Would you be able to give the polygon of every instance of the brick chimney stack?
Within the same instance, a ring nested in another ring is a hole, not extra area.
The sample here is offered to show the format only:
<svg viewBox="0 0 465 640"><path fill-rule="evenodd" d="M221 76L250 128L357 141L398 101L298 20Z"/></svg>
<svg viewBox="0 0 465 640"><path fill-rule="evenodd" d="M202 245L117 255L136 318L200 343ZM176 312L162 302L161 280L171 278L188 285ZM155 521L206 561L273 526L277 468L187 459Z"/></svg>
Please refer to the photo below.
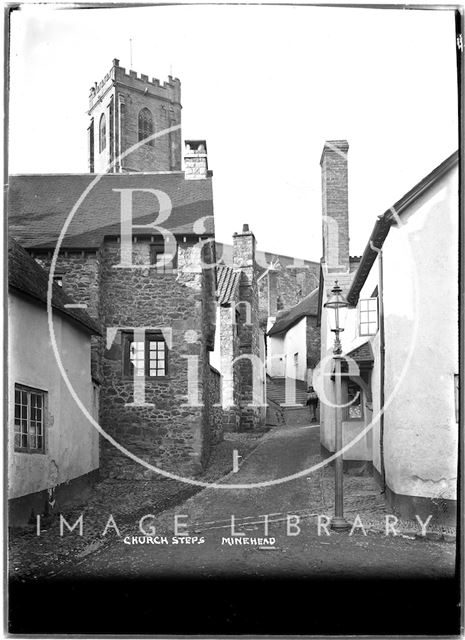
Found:
<svg viewBox="0 0 465 640"><path fill-rule="evenodd" d="M256 242L254 234L249 229L249 224L243 224L242 233L233 233L233 268L242 268L247 278L250 272L250 278L255 264L255 252Z"/></svg>
<svg viewBox="0 0 465 640"><path fill-rule="evenodd" d="M258 285L257 281L258 273L255 257L256 245L255 235L250 231L248 224L243 224L242 233L233 233L233 269L240 272L238 308L240 312L238 331L239 339L239 354L253 356L258 360L260 357L260 348L258 302ZM240 430L249 430L255 428L260 422L260 410L256 407L251 406L253 399L252 390L254 383L255 368L246 360L241 360L239 364L240 379L239 388L239 404L241 408Z"/></svg>
<svg viewBox="0 0 465 640"><path fill-rule="evenodd" d="M207 177L208 173L207 148L205 140L185 140L185 147L184 159L185 169L185 179L193 180L204 179Z"/></svg>
<svg viewBox="0 0 465 640"><path fill-rule="evenodd" d="M349 146L347 140L332 140L325 142L320 162L322 173L322 203L323 225L323 259L328 270L332 272L349 272L350 265L349 260L349 230L348 207L348 175L347 156Z"/></svg>

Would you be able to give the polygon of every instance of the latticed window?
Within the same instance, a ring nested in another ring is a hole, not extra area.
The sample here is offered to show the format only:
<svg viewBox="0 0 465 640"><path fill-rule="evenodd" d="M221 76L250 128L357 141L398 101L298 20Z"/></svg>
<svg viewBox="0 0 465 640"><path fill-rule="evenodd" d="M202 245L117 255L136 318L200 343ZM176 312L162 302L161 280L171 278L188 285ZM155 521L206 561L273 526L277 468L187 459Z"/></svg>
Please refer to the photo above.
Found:
<svg viewBox="0 0 465 640"><path fill-rule="evenodd" d="M100 119L99 126L99 151L100 153L105 149L106 145L106 121L105 114L102 114Z"/></svg>
<svg viewBox="0 0 465 640"><path fill-rule="evenodd" d="M161 333L149 333L145 335L145 340L135 340L133 334L126 334L125 345L124 372L126 376L147 377L151 378L166 377L168 373L168 351L166 343Z"/></svg>
<svg viewBox="0 0 465 640"><path fill-rule="evenodd" d="M44 421L45 401L46 393L42 391L21 385L15 385L15 399L14 422L15 427L14 440L15 451L38 453L43 453L45 450L44 435Z"/></svg>
<svg viewBox="0 0 465 640"><path fill-rule="evenodd" d="M146 140L145 139L153 134L153 120L151 112L148 108L144 108L139 112L138 123L138 141ZM153 145L153 140L149 140L147 144Z"/></svg>
<svg viewBox="0 0 465 640"><path fill-rule="evenodd" d="M378 329L378 313L377 298L369 298L367 299L361 299L359 305L360 329L360 335L375 335Z"/></svg>
<svg viewBox="0 0 465 640"><path fill-rule="evenodd" d="M349 380L347 384L347 398L346 402L350 403L345 409L345 420L363 420L362 392L360 388L356 383L351 380Z"/></svg>

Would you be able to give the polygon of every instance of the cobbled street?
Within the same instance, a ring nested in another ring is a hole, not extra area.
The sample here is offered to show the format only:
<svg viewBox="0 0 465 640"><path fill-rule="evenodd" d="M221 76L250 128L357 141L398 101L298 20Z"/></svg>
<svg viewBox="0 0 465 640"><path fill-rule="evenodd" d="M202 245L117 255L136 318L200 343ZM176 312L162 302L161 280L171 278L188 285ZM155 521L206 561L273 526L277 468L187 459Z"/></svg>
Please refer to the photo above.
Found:
<svg viewBox="0 0 465 640"><path fill-rule="evenodd" d="M357 526L353 532L335 532L322 526L328 521L322 519L318 528L318 516L331 516L333 511L333 470L327 465L292 480L255 488L224 489L210 488L199 491L190 486L170 481L153 484L162 495L153 495L150 482L125 485L103 482L98 493L87 507L64 515L71 526L83 513L83 537L78 536L78 527L59 536L59 521L50 522L39 538L32 530L12 537L10 572L19 579L28 580L49 576L68 578L187 575L199 577L229 575L245 576L280 575L324 576L451 577L455 567L455 530L428 526L426 536L421 536L420 523L399 520L394 527L398 535L386 534L386 517L391 515L384 506L384 499L372 477L344 474L346 518L352 523L358 514ZM273 430L260 438L243 438L229 441L215 472L225 468L235 446L244 460L239 469L223 477L222 484L252 485L286 477L308 469L320 462L318 426L284 427ZM155 525L154 544L145 538L139 528L139 519L150 514L143 522L145 532ZM178 535L174 544L176 516L178 521ZM241 545L232 539L237 532ZM211 472L210 481L217 479ZM114 518L107 527L110 515Z"/></svg>
<svg viewBox="0 0 465 640"><path fill-rule="evenodd" d="M194 632L219 634L226 626L231 634L246 627L252 633L298 633L309 625L315 634L362 632L372 636L380 626L388 633L419 634L456 626L459 608L455 582L455 530L430 528L424 538L417 523L398 520L396 537L384 533L386 512L380 490L371 477L344 475L346 515L351 522L358 515L366 531L318 533L317 516L333 514L333 469L325 465L290 481L257 488L220 489L216 488L197 489L171 481L138 483L102 482L87 506L64 515L71 525L83 514L83 537L75 530L60 537L58 520L52 521L38 538L32 530L13 534L10 541L11 601L15 604L9 612L16 630L27 632L30 618L38 632L61 634L71 624L79 633L190 633ZM282 427L262 435L228 434L224 442L216 448L206 481L246 485L290 476L320 463L318 426ZM144 520L145 527L155 526L154 538L163 544L152 544L139 530L139 519L150 514L156 517ZM187 527L189 537L175 537L175 516ZM235 516L234 533L246 534L233 538L247 540L252 544L232 545L231 516ZM57 598L67 604L50 612L41 607L44 597L53 605ZM234 449L243 457L238 473L232 471ZM284 617L280 597L283 585L289 594ZM210 604L207 610L198 609L193 592ZM182 601L183 614L172 618L171 606ZM20 604L24 597L33 605L25 618ZM269 608L256 608L256 594L269 603ZM384 604L386 597L394 614L385 617ZM436 615L439 607L448 612L446 621ZM264 529L264 516L268 514L268 537ZM115 518L103 536L110 514ZM126 544L134 538L143 544ZM331 614L336 604L338 615Z"/></svg>

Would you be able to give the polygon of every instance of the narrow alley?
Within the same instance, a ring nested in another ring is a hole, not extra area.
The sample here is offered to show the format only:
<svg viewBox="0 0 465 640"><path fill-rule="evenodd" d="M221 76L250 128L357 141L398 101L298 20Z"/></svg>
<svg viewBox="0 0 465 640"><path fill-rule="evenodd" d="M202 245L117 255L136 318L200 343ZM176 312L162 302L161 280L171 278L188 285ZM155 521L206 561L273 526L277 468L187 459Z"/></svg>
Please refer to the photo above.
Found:
<svg viewBox="0 0 465 640"><path fill-rule="evenodd" d="M422 539L419 524L399 521L396 526L397 535L385 535L385 519L388 515L379 489L370 476L345 476L346 515L352 523L358 514L364 530L358 527L351 534L322 529L318 532L318 517L331 516L333 505L333 470L328 464L291 480L254 488L224 489L206 488L176 506L148 518L153 511L147 504L142 524L160 544L153 544L139 531L140 505L132 495L134 518L131 525L128 516L122 522L117 513L101 513L97 524L84 519L83 538L89 526L106 531L100 542L94 540L79 558L70 551L70 559L53 577L12 581L12 592L19 594L45 588L52 593L62 589L70 589L77 602L84 601L90 608L97 607L99 586L110 592L115 601L132 602L131 595L138 594L135 606L146 599L151 589L160 603L175 596L176 577L184 580L200 589L208 586L211 601L220 597L213 586L226 580L249 593L256 579L269 590L275 580L286 580L322 594L333 588L332 594L356 584L362 598L368 602L371 595L371 581L396 585L393 597L408 603L404 593L431 584L430 597L440 585L443 594L449 593L455 568L455 545L444 541L453 539L452 531L431 531ZM319 426L284 426L273 429L260 439L258 446L246 455L237 473L231 472L222 479L223 484L247 485L285 478L309 469L319 462ZM71 532L66 530L58 543L69 546L79 538L77 528ZM163 598L156 585L163 583ZM248 543L236 544L232 540L242 539ZM70 524L75 522L75 514L67 519ZM113 518L111 526L107 526L111 514ZM91 593L97 598L88 602ZM265 532L265 515L269 523ZM180 620L180 633L185 625ZM117 614L111 619L117 624Z"/></svg>

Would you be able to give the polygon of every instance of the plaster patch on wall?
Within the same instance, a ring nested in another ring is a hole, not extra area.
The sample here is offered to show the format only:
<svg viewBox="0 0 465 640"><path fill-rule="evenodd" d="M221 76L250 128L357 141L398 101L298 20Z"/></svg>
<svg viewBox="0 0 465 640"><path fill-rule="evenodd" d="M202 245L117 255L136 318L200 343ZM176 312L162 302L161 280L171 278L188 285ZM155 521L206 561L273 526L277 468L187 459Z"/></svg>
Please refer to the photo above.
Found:
<svg viewBox="0 0 465 640"><path fill-rule="evenodd" d="M456 477L448 478L442 477L438 479L423 478L417 475L413 475L412 478L415 482L419 481L425 484L435 486L439 485L445 489L448 487L450 482L456 481Z"/></svg>
<svg viewBox="0 0 465 640"><path fill-rule="evenodd" d="M51 488L55 487L58 483L59 470L58 466L55 461L56 460L51 459L49 467L48 482L49 487Z"/></svg>
<svg viewBox="0 0 465 640"><path fill-rule="evenodd" d="M434 503L438 502L439 507L443 501L456 499L456 477L452 477L448 478L444 477L440 477L436 479L427 478L423 478L417 475L412 475L411 477L415 484L413 490L413 495L421 495L430 497Z"/></svg>

